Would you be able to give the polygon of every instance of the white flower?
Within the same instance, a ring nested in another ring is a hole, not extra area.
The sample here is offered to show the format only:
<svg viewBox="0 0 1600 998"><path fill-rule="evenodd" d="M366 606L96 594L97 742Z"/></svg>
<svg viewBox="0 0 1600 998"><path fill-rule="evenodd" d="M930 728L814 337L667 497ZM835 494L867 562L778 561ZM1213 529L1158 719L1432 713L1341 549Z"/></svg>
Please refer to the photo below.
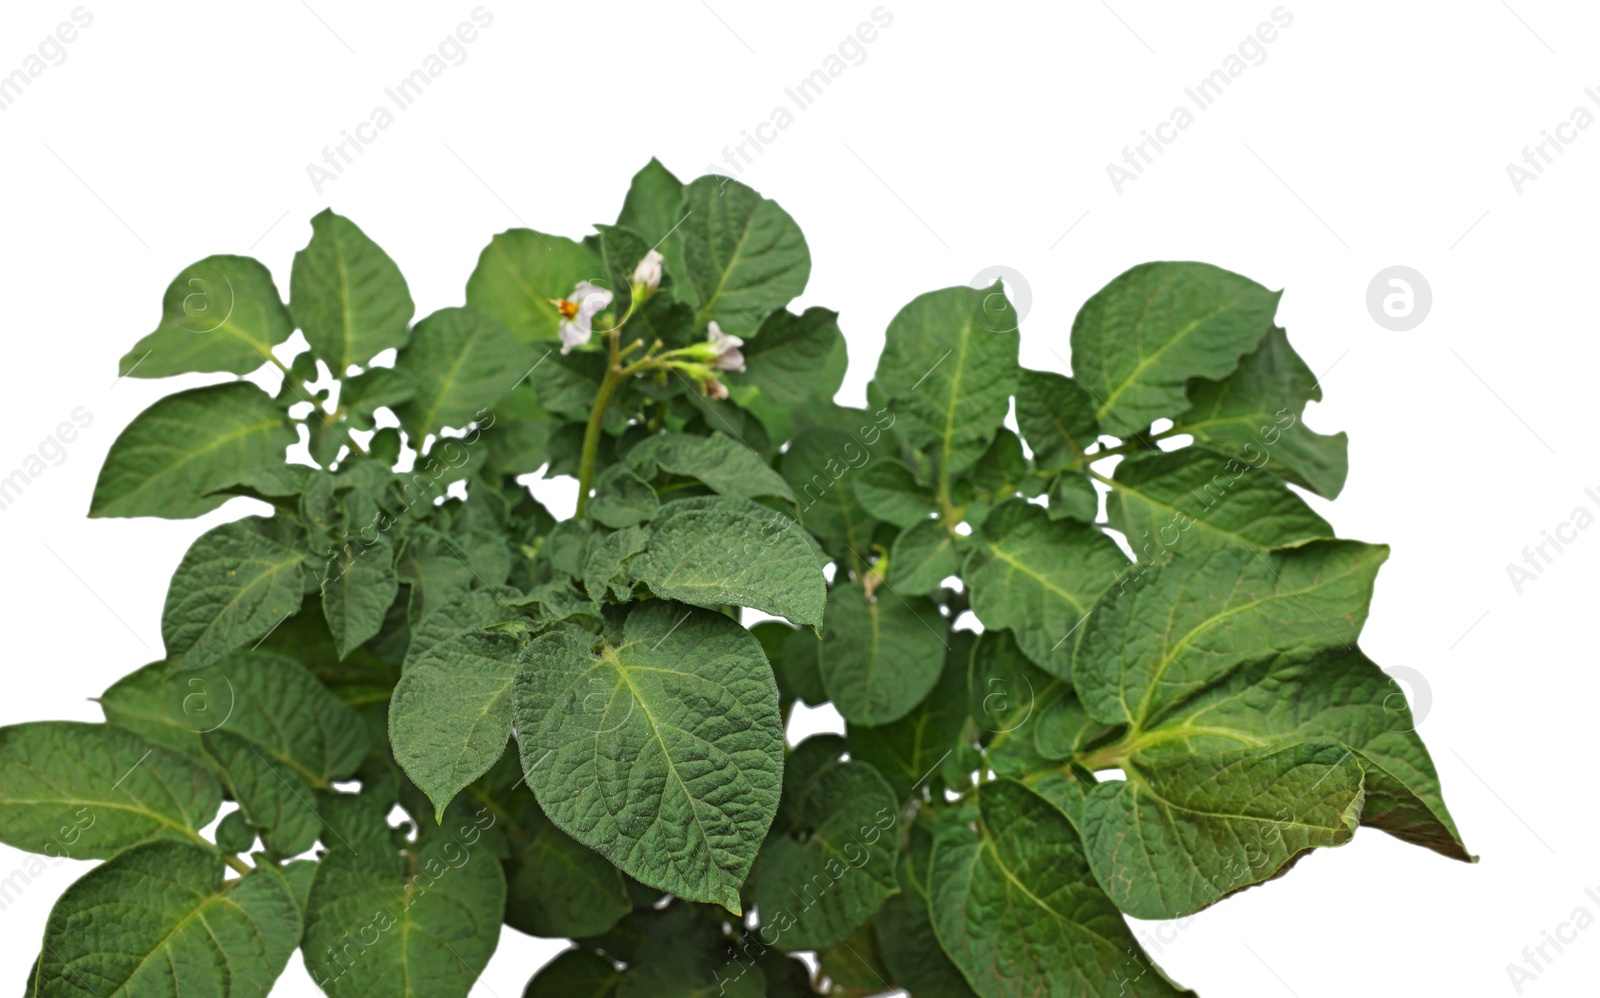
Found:
<svg viewBox="0 0 1600 998"><path fill-rule="evenodd" d="M744 342L741 338L723 333L716 321L711 321L708 325L708 340L716 350L717 355L713 362L713 366L720 370L742 372L746 370L744 358L740 349Z"/></svg>
<svg viewBox="0 0 1600 998"><path fill-rule="evenodd" d="M637 286L643 287L647 293L653 293L659 286L662 276L663 255L652 248L645 256L636 267L632 277L632 282Z"/></svg>
<svg viewBox="0 0 1600 998"><path fill-rule="evenodd" d="M550 300L562 317L558 329L558 334L563 345L561 353L566 356L574 347L587 344L591 339L593 317L611 304L613 297L612 292L596 286L587 281L580 281L569 298Z"/></svg>

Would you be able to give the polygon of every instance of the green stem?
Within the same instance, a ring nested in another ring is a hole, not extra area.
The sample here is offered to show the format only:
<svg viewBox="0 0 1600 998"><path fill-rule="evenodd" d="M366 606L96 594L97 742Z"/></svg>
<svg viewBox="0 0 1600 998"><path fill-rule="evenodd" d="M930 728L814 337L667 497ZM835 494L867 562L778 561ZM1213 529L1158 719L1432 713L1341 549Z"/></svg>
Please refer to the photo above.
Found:
<svg viewBox="0 0 1600 998"><path fill-rule="evenodd" d="M607 369L598 391L586 428L580 459L579 490L575 515L582 519L587 509L590 488L606 409L614 392L625 376L624 371L611 364Z"/></svg>
<svg viewBox="0 0 1600 998"><path fill-rule="evenodd" d="M241 875L248 875L253 872L253 869L235 856L223 852L222 857L225 863Z"/></svg>

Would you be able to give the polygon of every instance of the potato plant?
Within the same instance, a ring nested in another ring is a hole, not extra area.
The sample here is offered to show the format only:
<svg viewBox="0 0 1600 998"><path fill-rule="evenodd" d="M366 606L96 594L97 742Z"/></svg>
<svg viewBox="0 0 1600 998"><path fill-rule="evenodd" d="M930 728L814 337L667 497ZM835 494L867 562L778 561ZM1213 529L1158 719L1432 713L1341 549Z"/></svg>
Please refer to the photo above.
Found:
<svg viewBox="0 0 1600 998"><path fill-rule="evenodd" d="M1189 994L1152 964L1123 918L1184 918L1370 826L1457 860L1469 860L1403 696L1357 645L1386 546L1339 538L1301 493L1335 498L1346 478L1346 436L1315 433L1301 419L1320 387L1274 320L1280 293L1205 263L1148 263L1118 276L1084 304L1070 331L1072 375L1020 367L1018 316L1003 287L947 287L914 297L890 322L863 410L834 403L848 359L835 311L786 307L805 289L812 263L802 231L780 206L728 177L679 180L654 160L635 176L616 221L579 240L517 228L493 237L467 282L465 303L421 317L394 261L349 219L323 211L291 268L287 303L261 262L224 254L188 266L166 290L159 324L121 359L121 374L148 379L205 371L239 377L170 394L137 416L112 445L90 502L90 516L194 518L243 495L259 508L196 539L169 582L161 624L165 653L98 695L105 723L33 722L0 729L0 841L45 856L103 860L60 896L47 923L29 993L91 997L266 994L298 947L315 982L331 996L465 996L494 953L504 925L573 945L529 980L525 996L868 995L901 986L919 998ZM577 479L576 515L559 521L525 487L537 472ZM836 707L845 732L785 741L794 704Z"/></svg>

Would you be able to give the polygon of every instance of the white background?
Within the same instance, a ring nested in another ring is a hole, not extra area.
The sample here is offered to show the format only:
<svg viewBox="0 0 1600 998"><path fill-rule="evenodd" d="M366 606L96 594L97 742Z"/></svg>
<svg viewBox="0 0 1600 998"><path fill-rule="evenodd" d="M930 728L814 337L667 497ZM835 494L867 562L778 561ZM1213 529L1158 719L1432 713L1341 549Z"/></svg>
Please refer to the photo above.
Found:
<svg viewBox="0 0 1600 998"><path fill-rule="evenodd" d="M1084 298L1131 264L1151 259L1205 259L1285 291L1279 320L1323 383L1327 401L1307 411L1313 429L1350 432L1351 479L1337 502L1311 501L1346 536L1392 544L1362 644L1380 665L1418 670L1432 698L1421 727L1477 867L1457 864L1370 830L1199 916L1155 955L1174 978L1208 996L1514 995L1506 967L1581 906L1600 918L1600 866L1593 858L1597 529L1585 531L1517 594L1505 568L1583 506L1600 515L1593 421L1597 127L1586 130L1518 194L1505 168L1600 89L1599 11L1553 0L1287 3L1294 23L1121 194L1106 172L1272 13L1272 1L1136 4L1130 0L959 4L890 0L891 26L740 175L800 221L815 263L801 301L839 309L854 363L840 400L859 402L890 316L916 294L1004 265L1024 276L1033 298L1022 328L1025 365L1063 371L1071 318ZM491 234L519 224L576 237L615 217L629 177L653 154L686 180L715 163L872 13L874 0L523 4L492 0L493 25L339 177L316 191L305 170L431 53L476 4L272 0L265 3L87 4L94 21L0 116L6 191L0 209L5 365L0 475L18 466L80 405L94 422L0 517L6 635L1 721L101 718L88 697L160 653L159 619L166 581L192 537L247 510L243 499L196 521L85 519L95 474L117 432L157 397L208 378L114 382L117 358L158 320L161 291L182 266L214 252L258 255L286 295L290 260L324 205L352 217L402 265L421 313L462 302L464 281ZM0 912L0 982L21 983L53 900L89 864L63 861ZM1432 312L1409 332L1382 329L1365 306L1368 281L1395 263L1419 270L1432 286ZM0 74L16 68L75 6L70 0L10 2L0 8ZM1522 994L1591 995L1600 966L1600 927L1581 933ZM509 931L475 993L512 998L556 946ZM278 993L313 993L296 956ZM26 858L0 846L0 878Z"/></svg>

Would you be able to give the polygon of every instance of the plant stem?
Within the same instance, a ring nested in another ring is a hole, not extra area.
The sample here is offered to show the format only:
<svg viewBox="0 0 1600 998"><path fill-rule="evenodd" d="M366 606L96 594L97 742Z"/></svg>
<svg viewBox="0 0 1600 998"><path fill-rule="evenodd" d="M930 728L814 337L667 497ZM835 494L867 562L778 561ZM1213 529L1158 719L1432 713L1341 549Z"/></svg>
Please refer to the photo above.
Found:
<svg viewBox="0 0 1600 998"><path fill-rule="evenodd" d="M587 508L590 488L606 409L614 392L625 376L624 371L614 364L607 367L605 375L600 386L587 424L581 453L579 477L579 491L576 509L576 517L583 517Z"/></svg>

